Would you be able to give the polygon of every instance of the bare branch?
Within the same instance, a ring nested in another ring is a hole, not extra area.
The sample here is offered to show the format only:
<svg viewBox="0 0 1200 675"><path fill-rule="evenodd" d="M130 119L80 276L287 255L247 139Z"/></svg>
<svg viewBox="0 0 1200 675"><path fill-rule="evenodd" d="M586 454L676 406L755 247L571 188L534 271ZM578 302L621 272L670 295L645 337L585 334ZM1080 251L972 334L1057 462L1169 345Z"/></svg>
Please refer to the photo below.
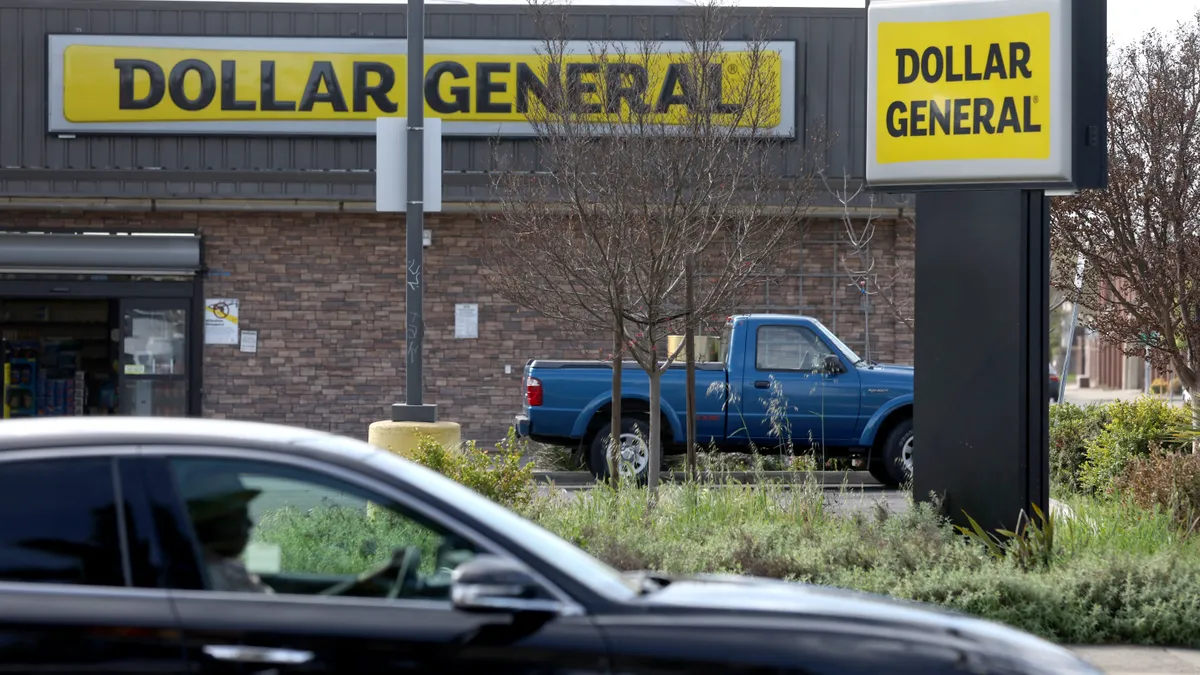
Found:
<svg viewBox="0 0 1200 675"><path fill-rule="evenodd" d="M1109 55L1109 188L1104 191L1089 191L1056 200L1053 213L1052 247L1056 260L1052 274L1055 285L1084 308L1085 321L1130 355L1140 356L1148 345L1151 359L1159 369L1174 368L1186 388L1195 394L1200 386L1200 133L1200 12L1168 37L1152 31L1136 43ZM1082 289L1074 289L1075 259L1081 255L1086 264ZM1195 416L1200 424L1200 405Z"/></svg>
<svg viewBox="0 0 1200 675"><path fill-rule="evenodd" d="M714 0L685 13L682 44L668 46L650 37L634 41L590 41L585 49L567 39L565 14L538 1L531 6L545 35L533 86L517 87L524 114L537 132L537 171L497 171L494 185L500 204L482 253L495 288L503 297L559 322L579 334L603 335L622 325L625 352L655 380L678 355L663 348L667 337L734 310L803 233L816 192L814 179L781 180L779 173L791 144L776 129L782 114L782 54L761 38L735 43L724 40L733 14ZM685 262L692 255L697 263L693 310L685 311ZM750 34L770 35L765 21Z"/></svg>

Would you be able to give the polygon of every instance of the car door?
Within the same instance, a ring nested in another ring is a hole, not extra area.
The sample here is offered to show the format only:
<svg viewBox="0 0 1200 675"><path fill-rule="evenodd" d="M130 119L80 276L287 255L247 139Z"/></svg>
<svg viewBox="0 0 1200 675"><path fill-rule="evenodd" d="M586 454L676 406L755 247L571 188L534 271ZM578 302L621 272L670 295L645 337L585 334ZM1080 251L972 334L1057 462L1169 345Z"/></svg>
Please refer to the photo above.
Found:
<svg viewBox="0 0 1200 675"><path fill-rule="evenodd" d="M0 454L0 672L78 673L83 672L185 673L178 627L165 590L157 587L146 515L138 489L136 462L133 450L69 450L17 451Z"/></svg>
<svg viewBox="0 0 1200 675"><path fill-rule="evenodd" d="M797 451L823 446L843 446L857 441L855 430L859 414L860 396L859 374L853 364L847 363L810 328L792 324L764 324L757 328L754 348L746 352L740 405L750 437L756 443L772 447L788 440ZM842 372L824 372L823 364L828 356L836 356L842 364Z"/></svg>
<svg viewBox="0 0 1200 675"><path fill-rule="evenodd" d="M240 673L268 667L274 672L335 673L378 672L607 673L607 652L597 630L581 611L534 622L512 614L478 614L456 610L450 600L451 571L479 553L504 553L396 489L343 469L296 457L248 451L147 449L154 456L150 468L159 487L154 498L164 514L160 535L177 557L176 568L197 570L174 580L173 600L183 626L183 640L189 661L201 673ZM250 532L237 532L240 521Z"/></svg>
<svg viewBox="0 0 1200 675"><path fill-rule="evenodd" d="M914 628L896 628L873 622L866 624L820 616L757 615L725 611L705 612L694 610L603 617L599 625L613 647L613 675L882 675L962 675L969 672L987 672L971 663L963 644L950 637Z"/></svg>

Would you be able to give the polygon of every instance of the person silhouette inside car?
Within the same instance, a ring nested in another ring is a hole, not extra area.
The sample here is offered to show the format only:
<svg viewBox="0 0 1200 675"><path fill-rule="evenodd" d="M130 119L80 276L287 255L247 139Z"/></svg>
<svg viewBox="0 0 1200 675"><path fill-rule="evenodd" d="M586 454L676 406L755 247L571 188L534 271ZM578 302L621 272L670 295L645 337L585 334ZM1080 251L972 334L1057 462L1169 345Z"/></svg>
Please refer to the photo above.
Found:
<svg viewBox="0 0 1200 675"><path fill-rule="evenodd" d="M253 524L249 515L249 504L260 494L259 490L247 488L236 474L226 472L218 473L205 473L185 477L181 481L188 511L201 547L207 574L209 590L220 591L274 593L273 589L245 567L239 558L248 545Z"/></svg>

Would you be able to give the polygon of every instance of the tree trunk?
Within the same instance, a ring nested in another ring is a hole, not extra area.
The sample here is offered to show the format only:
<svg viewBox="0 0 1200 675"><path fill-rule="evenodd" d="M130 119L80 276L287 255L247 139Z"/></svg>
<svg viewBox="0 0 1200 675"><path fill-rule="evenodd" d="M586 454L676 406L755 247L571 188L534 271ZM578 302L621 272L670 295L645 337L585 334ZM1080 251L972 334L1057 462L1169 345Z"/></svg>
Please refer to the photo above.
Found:
<svg viewBox="0 0 1200 675"><path fill-rule="evenodd" d="M695 481L697 460L695 438L696 433L695 352L694 301L693 275L694 271L694 260L690 253L685 262L686 302L685 311L688 317L685 329L686 389L685 403L686 413L686 461L689 480Z"/></svg>
<svg viewBox="0 0 1200 675"><path fill-rule="evenodd" d="M647 472L647 488L652 491L656 490L659 480L662 453L661 442L661 427L662 419L660 401L660 387L661 373L656 363L654 368L649 372L649 422L650 426L648 443L649 447L649 452Z"/></svg>
<svg viewBox="0 0 1200 675"><path fill-rule="evenodd" d="M619 485L620 441L622 411L621 398L623 366L624 334L622 317L618 311L614 324L614 353L612 369L611 436L607 459L610 473L610 483L615 490Z"/></svg>
<svg viewBox="0 0 1200 675"><path fill-rule="evenodd" d="M1188 390L1191 397L1192 419L1192 431L1193 435L1192 450L1193 454L1200 454L1200 387L1194 387Z"/></svg>

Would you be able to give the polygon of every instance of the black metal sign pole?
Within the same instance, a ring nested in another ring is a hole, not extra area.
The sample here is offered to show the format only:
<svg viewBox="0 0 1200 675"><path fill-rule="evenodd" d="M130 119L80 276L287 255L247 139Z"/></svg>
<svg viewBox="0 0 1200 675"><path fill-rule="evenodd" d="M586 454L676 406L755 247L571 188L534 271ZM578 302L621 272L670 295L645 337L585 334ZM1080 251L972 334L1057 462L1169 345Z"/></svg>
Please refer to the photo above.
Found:
<svg viewBox="0 0 1200 675"><path fill-rule="evenodd" d="M1049 505L1048 447L1049 403L1049 201L1041 190L965 190L917 194L918 219L916 250L916 324L921 328L915 347L914 433L919 448L914 471L914 496L922 500L932 492L943 498L947 515L963 525L968 515L987 530L1013 529L1022 510L1032 518L1034 504L1045 512Z"/></svg>
<svg viewBox="0 0 1200 675"><path fill-rule="evenodd" d="M424 112L424 0L409 0L407 7L407 129L406 238L406 404L392 404L392 421L425 422L436 422L436 406L423 404L423 278Z"/></svg>

